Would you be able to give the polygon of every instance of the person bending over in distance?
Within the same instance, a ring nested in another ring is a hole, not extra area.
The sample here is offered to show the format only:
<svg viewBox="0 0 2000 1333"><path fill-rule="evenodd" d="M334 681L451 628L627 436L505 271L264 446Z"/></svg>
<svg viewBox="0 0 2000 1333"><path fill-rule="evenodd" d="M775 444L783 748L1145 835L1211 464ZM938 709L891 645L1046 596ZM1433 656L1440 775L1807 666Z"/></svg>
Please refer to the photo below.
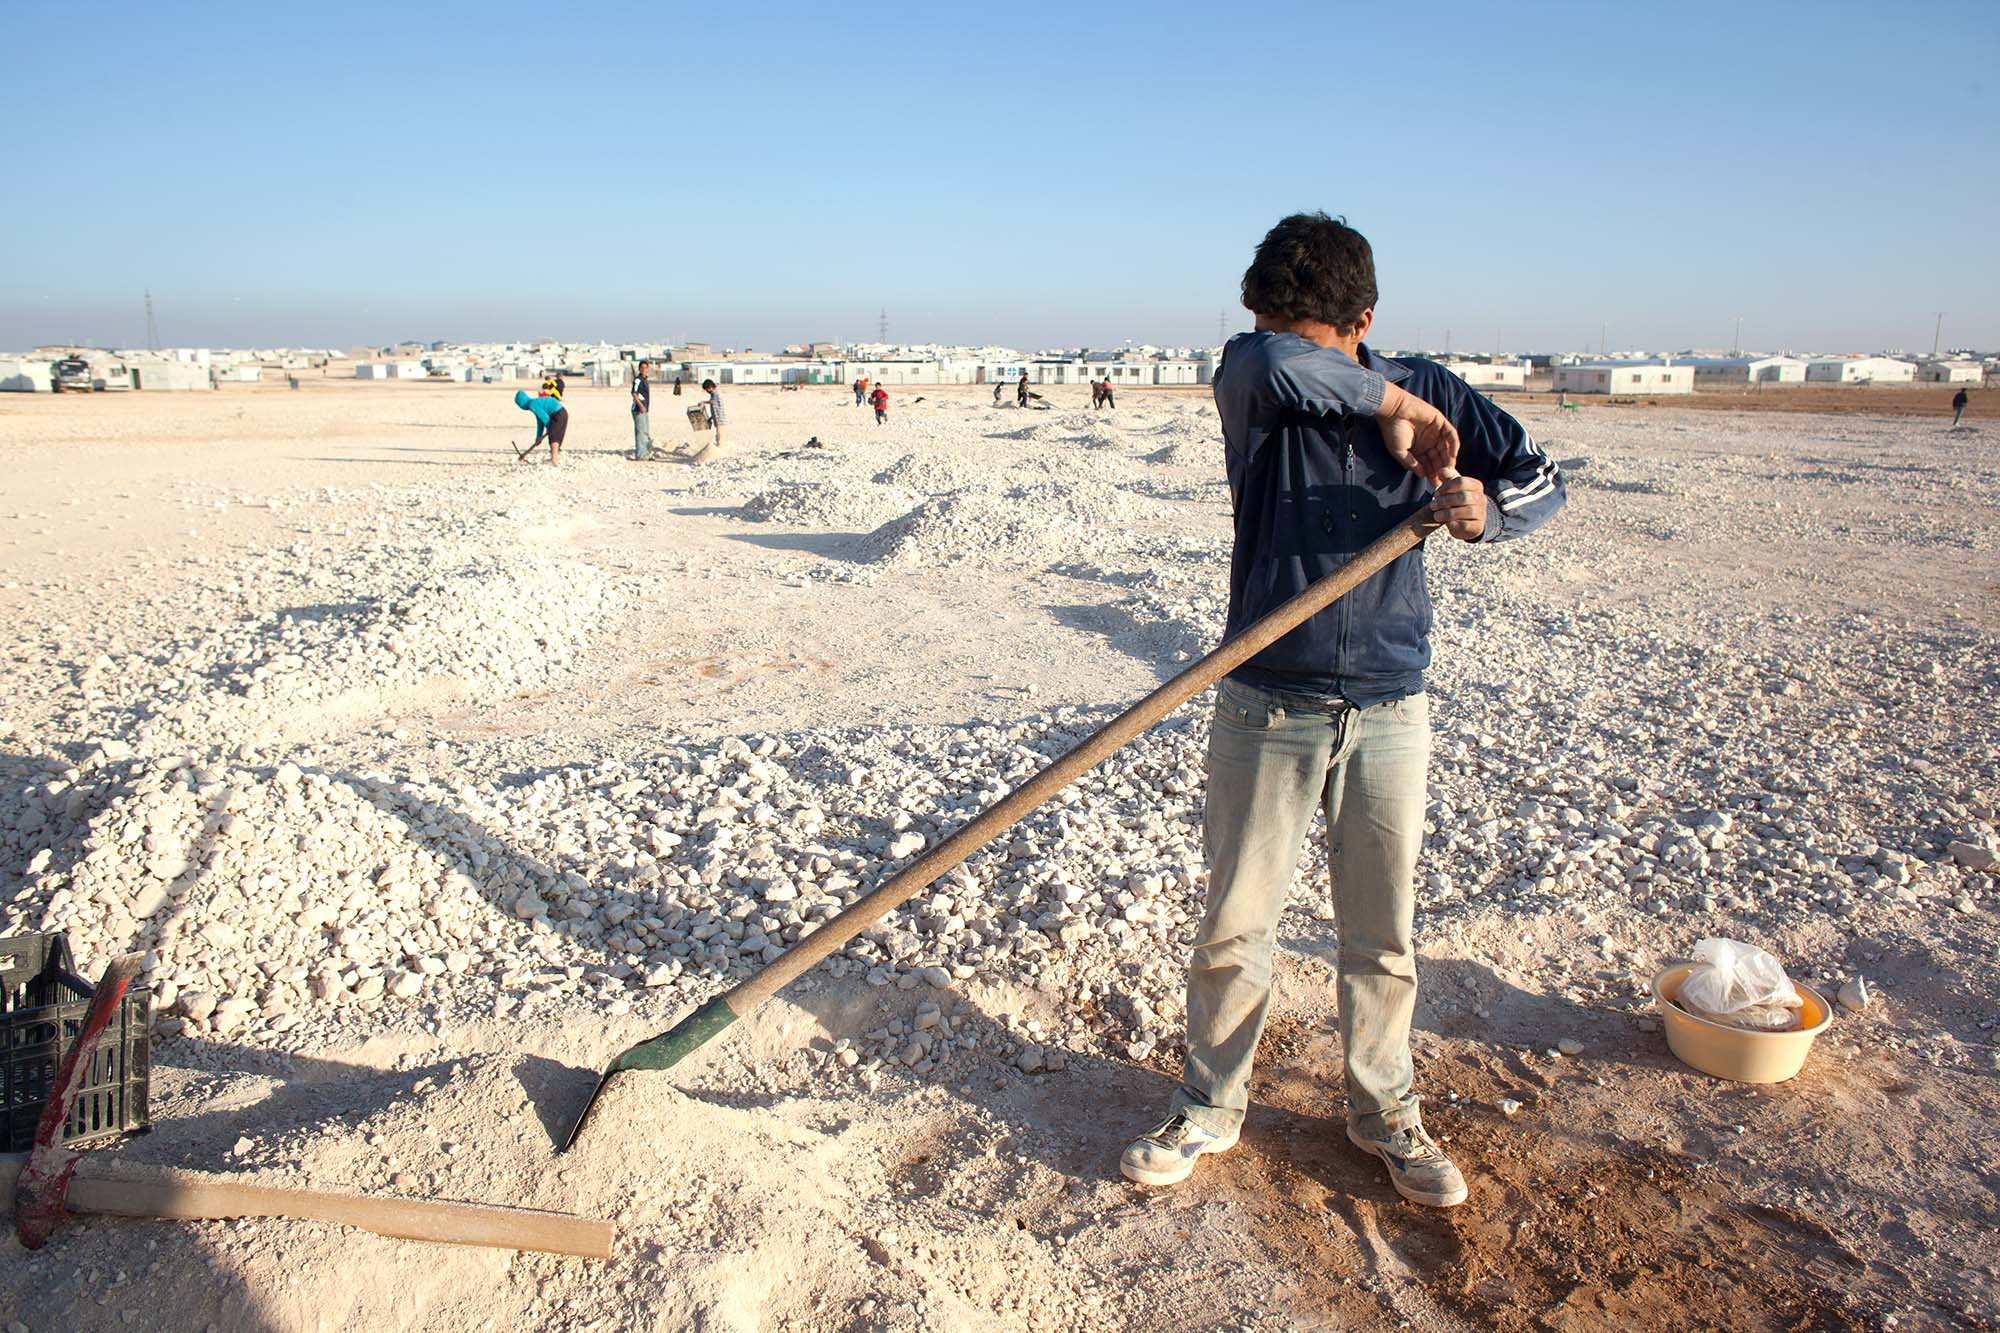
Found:
<svg viewBox="0 0 2000 1333"><path fill-rule="evenodd" d="M1269 1010L1274 935L1314 808L1324 809L1338 929L1338 1004L1349 1141L1385 1162L1397 1191L1416 1203L1450 1207L1468 1196L1463 1175L1421 1124L1409 1039L1416 988L1413 873L1424 832L1430 727L1424 683L1431 613L1420 544L1239 667L1218 688L1208 752L1204 843L1210 868L1206 904L1188 967L1185 1072L1166 1119L1126 1147L1120 1169L1138 1183L1165 1186L1187 1178L1200 1156L1234 1147L1246 1109L1253 1058ZM1365 345L1378 295L1371 248L1359 233L1321 212L1285 217L1261 241L1241 284L1255 330L1230 339L1213 379L1235 522L1226 639L1343 565L1414 512L1427 508L1458 541L1491 543L1532 533L1564 504L1563 479L1521 425L1432 361L1380 357Z"/></svg>
<svg viewBox="0 0 2000 1333"><path fill-rule="evenodd" d="M526 461L533 450L545 437L548 442L551 465L559 462L559 450L565 436L568 417L565 405L555 395L546 393L531 399L523 389L516 392L514 400L517 406L530 412L537 422L537 432L527 451L523 451L522 461Z"/></svg>

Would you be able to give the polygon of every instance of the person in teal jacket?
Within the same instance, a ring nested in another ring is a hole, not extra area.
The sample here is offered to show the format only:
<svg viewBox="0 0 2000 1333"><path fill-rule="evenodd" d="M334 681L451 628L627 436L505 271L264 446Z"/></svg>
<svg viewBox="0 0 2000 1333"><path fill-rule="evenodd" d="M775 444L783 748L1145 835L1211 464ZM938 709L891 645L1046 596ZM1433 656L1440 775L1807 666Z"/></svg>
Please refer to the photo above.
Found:
<svg viewBox="0 0 2000 1333"><path fill-rule="evenodd" d="M532 413L537 422L537 432L527 451L523 451L522 458L526 462L527 455L547 437L552 465L558 463L558 453L566 432L567 412L563 403L553 395L545 394L531 399L525 391L516 391L515 405Z"/></svg>

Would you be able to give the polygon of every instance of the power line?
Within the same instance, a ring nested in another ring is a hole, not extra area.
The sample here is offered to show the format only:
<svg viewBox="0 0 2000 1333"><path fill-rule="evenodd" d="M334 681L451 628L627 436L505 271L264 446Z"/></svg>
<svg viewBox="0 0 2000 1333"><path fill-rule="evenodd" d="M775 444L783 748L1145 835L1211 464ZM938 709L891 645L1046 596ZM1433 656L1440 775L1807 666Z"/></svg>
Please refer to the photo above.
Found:
<svg viewBox="0 0 2000 1333"><path fill-rule="evenodd" d="M888 323L885 306L880 313L878 326L879 336L879 341L885 344L888 342Z"/></svg>
<svg viewBox="0 0 2000 1333"><path fill-rule="evenodd" d="M146 318L146 333L148 350L157 351L161 348L155 316L153 300L150 293L150 289L146 289L144 294Z"/></svg>

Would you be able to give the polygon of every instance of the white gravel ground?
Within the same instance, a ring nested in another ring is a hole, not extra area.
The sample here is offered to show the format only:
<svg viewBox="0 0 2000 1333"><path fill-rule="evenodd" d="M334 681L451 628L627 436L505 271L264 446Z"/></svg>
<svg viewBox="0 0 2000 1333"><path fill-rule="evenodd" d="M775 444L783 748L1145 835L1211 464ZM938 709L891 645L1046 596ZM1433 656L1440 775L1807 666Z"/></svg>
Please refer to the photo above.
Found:
<svg viewBox="0 0 2000 1333"><path fill-rule="evenodd" d="M1492 549L1432 540L1437 735L1421 907L1420 1082L1473 1177L1474 1201L1446 1225L1401 1205L1328 1136L1296 1161L1285 1126L1258 1122L1214 1192L1149 1198L1116 1181L1115 1146L1163 1103L1177 1060L1183 956L1200 909L1203 708L1187 707L680 1072L620 1080L601 1143L555 1163L547 1142L594 1065L760 966L1214 642L1226 598L1227 510L1211 410L1199 394L1130 395L1116 412L995 410L983 391L900 399L882 430L835 393L733 393L731 454L713 468L620 460L618 395L580 391L563 467L513 463L506 396L469 389L311 385L312 392L0 401L0 605L14 631L0 674L0 931L65 930L86 965L139 947L157 1006L157 1132L123 1153L341 1186L535 1202L619 1215L629 1234L613 1266L424 1250L303 1225L91 1224L17 1270L14 1294L54 1292L28 1327L87 1326L171 1291L187 1326L1136 1327L1399 1320L1524 1326L1561 1307L1603 1326L1700 1298L1689 1264L1632 1239L1509 1274L1504 1250L1562 1198L1525 1180L1631 1164L1688 1172L1682 1215L1739 1281L1765 1283L1767 1321L1991 1318L1998 1276L1979 1236L2000 1218L1985 1131L1962 1117L1995 1111L1996 800L2000 800L1996 521L1977 433L1870 418L1521 408L1569 479L1571 507L1536 538ZM1651 973L1710 933L1762 942L1823 991L1865 971L1877 1002L1838 1022L1802 1078L1753 1099L1674 1066L1647 1016ZM1285 926L1284 1015L1267 1044L1261 1100L1338 1123L1325 866L1309 852ZM1738 1160L1776 1133L1852 1140Z"/></svg>

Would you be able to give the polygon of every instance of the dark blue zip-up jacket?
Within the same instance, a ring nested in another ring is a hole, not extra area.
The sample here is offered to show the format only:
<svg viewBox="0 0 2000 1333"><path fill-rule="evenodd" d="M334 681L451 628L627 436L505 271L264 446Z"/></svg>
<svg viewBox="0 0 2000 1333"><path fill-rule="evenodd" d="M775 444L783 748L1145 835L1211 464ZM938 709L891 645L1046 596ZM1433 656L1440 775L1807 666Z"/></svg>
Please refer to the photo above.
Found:
<svg viewBox="0 0 2000 1333"><path fill-rule="evenodd" d="M1482 481L1489 501L1483 543L1532 533L1564 504L1565 490L1559 471L1520 425L1445 368L1427 360L1380 358L1361 345L1359 361L1294 334L1242 333L1229 341L1212 386L1223 429L1235 525L1227 635L1233 635L1345 562L1430 500L1430 485L1388 455L1375 419L1387 381L1434 405L1451 421L1461 438L1458 472ZM1231 676L1252 686L1342 698L1361 708L1420 692L1430 657L1431 610L1421 544L1239 667Z"/></svg>

